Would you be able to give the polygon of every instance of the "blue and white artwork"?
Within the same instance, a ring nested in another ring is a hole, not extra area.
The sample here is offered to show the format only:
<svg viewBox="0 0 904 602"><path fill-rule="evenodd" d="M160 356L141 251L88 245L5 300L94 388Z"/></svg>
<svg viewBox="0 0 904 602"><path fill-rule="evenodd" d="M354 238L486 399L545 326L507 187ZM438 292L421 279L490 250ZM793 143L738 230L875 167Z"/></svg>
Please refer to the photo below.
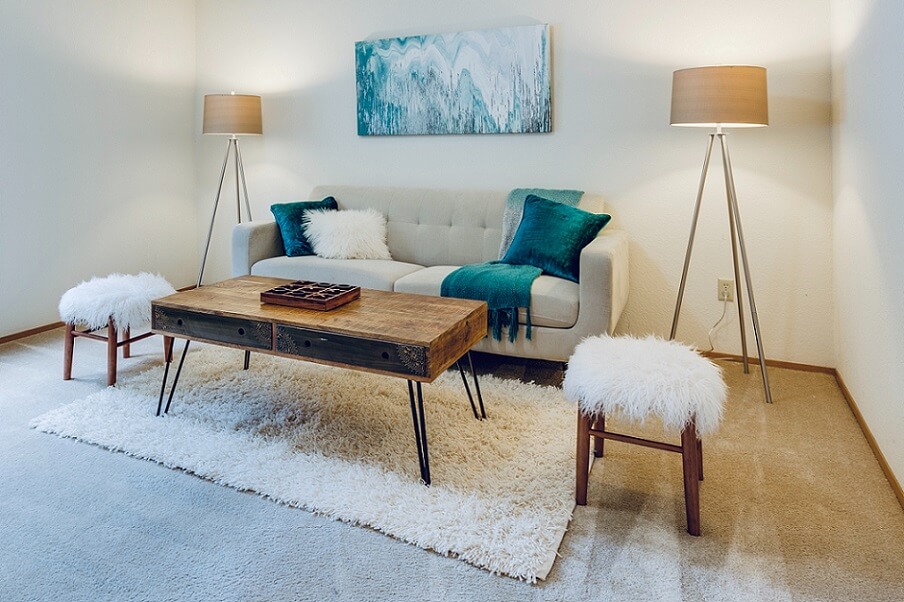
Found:
<svg viewBox="0 0 904 602"><path fill-rule="evenodd" d="M357 115L358 135L374 135L530 133L551 131L549 34L547 24L356 42Z"/></svg>

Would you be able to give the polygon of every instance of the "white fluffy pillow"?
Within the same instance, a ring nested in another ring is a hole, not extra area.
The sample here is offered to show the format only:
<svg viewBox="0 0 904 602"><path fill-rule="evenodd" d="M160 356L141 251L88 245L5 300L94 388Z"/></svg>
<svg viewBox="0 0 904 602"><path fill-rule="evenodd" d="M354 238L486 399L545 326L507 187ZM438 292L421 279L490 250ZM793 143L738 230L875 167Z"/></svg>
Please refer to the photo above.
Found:
<svg viewBox="0 0 904 602"><path fill-rule="evenodd" d="M387 225L385 216L374 209L362 210L313 210L304 212L305 234L317 256L334 259L392 259L386 243L387 233Z"/></svg>

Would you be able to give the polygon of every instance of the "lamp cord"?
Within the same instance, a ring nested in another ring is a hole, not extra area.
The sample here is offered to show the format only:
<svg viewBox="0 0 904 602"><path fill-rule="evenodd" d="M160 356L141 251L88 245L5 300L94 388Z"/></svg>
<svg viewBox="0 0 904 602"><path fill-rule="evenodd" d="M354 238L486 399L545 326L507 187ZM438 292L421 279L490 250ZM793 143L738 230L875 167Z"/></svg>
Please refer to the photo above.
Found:
<svg viewBox="0 0 904 602"><path fill-rule="evenodd" d="M721 316L708 332L707 337L708 335L709 348L708 352L714 351L714 347L713 343L712 338L713 333L719 328L721 324L724 320L726 316L727 310L728 300L727 298L723 300L723 310Z"/></svg>

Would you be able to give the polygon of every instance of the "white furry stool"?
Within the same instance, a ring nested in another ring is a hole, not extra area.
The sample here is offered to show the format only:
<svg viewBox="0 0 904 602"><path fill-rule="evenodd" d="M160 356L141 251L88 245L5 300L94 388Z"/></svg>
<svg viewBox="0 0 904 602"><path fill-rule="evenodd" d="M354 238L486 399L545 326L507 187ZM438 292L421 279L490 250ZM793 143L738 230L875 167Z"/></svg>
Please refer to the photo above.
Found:
<svg viewBox="0 0 904 602"><path fill-rule="evenodd" d="M720 423L726 394L726 388L719 367L702 357L692 347L651 336L644 338L598 336L586 339L577 346L569 361L564 381L564 391L567 398L578 404L578 424L576 466L576 504L586 505L591 436L595 441L595 457L602 457L604 440L608 439L680 453L682 457L688 533L696 536L700 534L699 481L703 479L702 445L698 437L713 433ZM605 430L605 415L616 412L638 422L652 416L660 418L666 428L681 431L681 446L643 439Z"/></svg>
<svg viewBox="0 0 904 602"><path fill-rule="evenodd" d="M95 277L74 287L63 294L59 304L60 317L66 324L64 359L64 380L71 380L73 351L75 337L82 337L107 342L107 385L113 385L116 381L117 347L123 346L123 358L130 358L130 344L153 335L149 332L130 338L131 330L149 326L152 300L175 293L175 289L163 277L144 272L137 275L114 274L101 278ZM172 337L164 337L164 350L167 357L172 353ZM103 328L107 328L107 336L101 336L93 333ZM82 331L76 329L78 323L87 328ZM123 339L118 341L118 333L122 333Z"/></svg>

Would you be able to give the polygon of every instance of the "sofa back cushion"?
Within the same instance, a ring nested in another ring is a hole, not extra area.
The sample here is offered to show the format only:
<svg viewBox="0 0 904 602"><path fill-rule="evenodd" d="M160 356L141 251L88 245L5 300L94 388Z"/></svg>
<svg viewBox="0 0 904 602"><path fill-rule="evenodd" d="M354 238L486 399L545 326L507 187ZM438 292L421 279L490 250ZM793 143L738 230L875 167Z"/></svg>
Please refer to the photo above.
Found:
<svg viewBox="0 0 904 602"><path fill-rule="evenodd" d="M387 217L388 247L394 260L426 266L447 265L461 265L498 259L502 233L502 218L508 191L464 190L359 186L338 186L318 186L313 190L311 198L335 197L340 209L354 209L375 208ZM579 206L593 212L601 212L604 207L600 198L585 194Z"/></svg>

